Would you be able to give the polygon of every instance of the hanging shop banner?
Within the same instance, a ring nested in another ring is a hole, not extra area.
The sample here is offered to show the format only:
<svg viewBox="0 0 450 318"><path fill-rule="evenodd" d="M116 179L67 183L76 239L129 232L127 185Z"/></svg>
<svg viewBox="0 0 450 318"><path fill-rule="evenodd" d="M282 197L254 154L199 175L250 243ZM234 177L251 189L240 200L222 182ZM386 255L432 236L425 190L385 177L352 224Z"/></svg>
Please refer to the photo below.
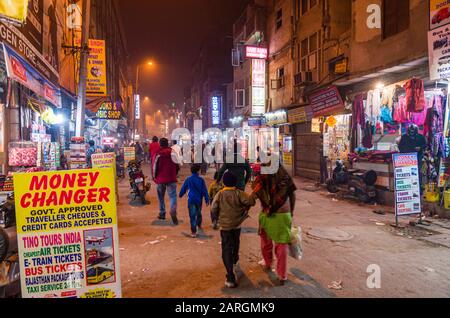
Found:
<svg viewBox="0 0 450 318"><path fill-rule="evenodd" d="M307 122L311 119L311 115L313 114L308 114L307 107L299 107L301 108L292 109L288 111L288 120L290 124L298 124Z"/></svg>
<svg viewBox="0 0 450 318"><path fill-rule="evenodd" d="M265 120L265 124L269 125L267 126L272 126L277 125L286 124L288 120L287 112L284 110L280 110L275 112L265 114L264 116Z"/></svg>
<svg viewBox="0 0 450 318"><path fill-rule="evenodd" d="M256 117L261 116L265 113L266 93L266 61L262 59L252 59L252 80L251 98L252 112L251 116Z"/></svg>
<svg viewBox="0 0 450 318"><path fill-rule="evenodd" d="M117 202L119 202L118 183L117 173L116 166L116 157L115 153L96 153L91 156L92 168L97 169L112 169L114 172L115 187L116 195Z"/></svg>
<svg viewBox="0 0 450 318"><path fill-rule="evenodd" d="M411 153L409 154L394 154L393 159L395 178L395 187L396 209L396 216L402 216L421 213L421 196L419 178L418 157L417 153Z"/></svg>
<svg viewBox="0 0 450 318"><path fill-rule="evenodd" d="M107 88L106 65L106 49L104 40L96 40L90 39L89 42L88 72L87 78L86 89L86 95L92 97L107 96Z"/></svg>
<svg viewBox="0 0 450 318"><path fill-rule="evenodd" d="M123 114L121 104L120 102L106 102L102 103L99 109L96 114L96 118L98 119L109 120L119 120L122 118Z"/></svg>
<svg viewBox="0 0 450 318"><path fill-rule="evenodd" d="M309 101L313 112L315 117L320 116L325 116L334 114L344 110L345 106L341 96L337 87L331 86L327 88L313 93L309 97Z"/></svg>
<svg viewBox="0 0 450 318"><path fill-rule="evenodd" d="M21 284L23 298L121 298L121 285L116 202L113 169L93 169L62 172L26 173L14 175L14 183Z"/></svg>
<svg viewBox="0 0 450 318"><path fill-rule="evenodd" d="M63 35L63 30L64 24L60 21L65 21L65 1L41 0L29 1L27 13L26 22L22 26L18 27L4 21L0 21L0 41L8 45L32 66L38 72L54 85L59 85L59 74L60 58ZM6 2L25 2L17 0L9 0Z"/></svg>
<svg viewBox="0 0 450 318"><path fill-rule="evenodd" d="M430 30L433 30L437 28L441 27L450 23L450 2L447 0L430 0L430 10L429 14L430 22Z"/></svg>
<svg viewBox="0 0 450 318"><path fill-rule="evenodd" d="M5 17L3 18L11 19L16 21L21 22L25 21L27 16L28 0L8 0L4 1L0 1L0 17Z"/></svg>
<svg viewBox="0 0 450 318"><path fill-rule="evenodd" d="M248 121L248 126L251 127L261 127L262 125L262 120L264 119L260 118L249 118Z"/></svg>
<svg viewBox="0 0 450 318"><path fill-rule="evenodd" d="M8 76L9 77L27 87L31 90L57 107L61 107L61 94L59 88L46 79L21 57L11 48L7 45L3 45Z"/></svg>
<svg viewBox="0 0 450 318"><path fill-rule="evenodd" d="M448 47L450 44L450 25L447 25L432 31L428 32L428 39L429 61L430 80L434 80L445 79L450 78L450 54Z"/></svg>
<svg viewBox="0 0 450 318"><path fill-rule="evenodd" d="M268 58L268 48L262 47L250 46L246 46L245 49L245 58L248 59L264 59L264 60Z"/></svg>
<svg viewBox="0 0 450 318"><path fill-rule="evenodd" d="M136 160L136 156L135 149L134 147L124 147L124 157L125 165L128 165L129 162L132 161Z"/></svg>

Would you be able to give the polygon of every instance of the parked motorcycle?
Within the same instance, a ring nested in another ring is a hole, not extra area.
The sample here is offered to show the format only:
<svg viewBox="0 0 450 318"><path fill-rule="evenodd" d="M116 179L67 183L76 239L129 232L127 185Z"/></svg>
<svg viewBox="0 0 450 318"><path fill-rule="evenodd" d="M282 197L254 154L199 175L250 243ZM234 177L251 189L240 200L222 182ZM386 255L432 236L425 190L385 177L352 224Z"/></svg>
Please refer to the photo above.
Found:
<svg viewBox="0 0 450 318"><path fill-rule="evenodd" d="M342 191L346 191L348 195L356 198L363 203L367 203L376 202L377 198L376 184L378 176L376 172L372 170L363 172L358 170L347 170L347 169L342 161L336 161L336 167L333 171L333 175L331 179L327 180L327 188L330 193L337 193Z"/></svg>
<svg viewBox="0 0 450 318"><path fill-rule="evenodd" d="M14 195L9 195L6 202L0 205L0 298L12 298L20 296L20 273L18 255L17 232L15 222L15 214Z"/></svg>
<svg viewBox="0 0 450 318"><path fill-rule="evenodd" d="M137 162L132 160L128 165L128 172L130 180L130 185L133 192L132 193L134 196L133 201L140 197L142 204L146 203L145 197L147 192L151 189L151 184L146 182L147 177L144 174L141 168L142 161Z"/></svg>

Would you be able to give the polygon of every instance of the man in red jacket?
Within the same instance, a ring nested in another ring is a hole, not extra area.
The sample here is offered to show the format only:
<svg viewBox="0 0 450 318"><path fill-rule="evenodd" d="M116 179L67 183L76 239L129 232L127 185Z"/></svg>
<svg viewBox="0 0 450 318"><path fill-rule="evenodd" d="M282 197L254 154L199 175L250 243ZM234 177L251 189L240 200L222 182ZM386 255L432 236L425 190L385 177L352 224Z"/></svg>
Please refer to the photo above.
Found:
<svg viewBox="0 0 450 318"><path fill-rule="evenodd" d="M157 190L160 210L159 219L165 221L166 217L165 194L167 190L170 202L170 212L172 220L175 225L178 225L177 212L177 176L179 169L179 165L174 162L172 155L173 150L169 146L169 142L166 138L162 138L160 141L161 148L156 155L153 166L153 178L157 186Z"/></svg>
<svg viewBox="0 0 450 318"><path fill-rule="evenodd" d="M155 158L160 149L160 145L159 142L158 137L154 136L152 139L152 143L150 143L149 148L150 162L152 169L152 175L153 173L153 167Z"/></svg>

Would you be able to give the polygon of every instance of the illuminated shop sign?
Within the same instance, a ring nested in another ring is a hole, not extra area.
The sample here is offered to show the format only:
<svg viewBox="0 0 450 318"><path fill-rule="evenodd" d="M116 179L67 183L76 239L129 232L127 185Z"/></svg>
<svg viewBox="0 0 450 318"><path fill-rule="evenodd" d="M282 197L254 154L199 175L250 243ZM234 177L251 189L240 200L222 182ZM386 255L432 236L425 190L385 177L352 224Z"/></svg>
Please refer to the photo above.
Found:
<svg viewBox="0 0 450 318"><path fill-rule="evenodd" d="M220 125L221 115L221 111L222 97L220 96L214 95L216 96L212 96L211 103L211 109L212 121L212 125Z"/></svg>
<svg viewBox="0 0 450 318"><path fill-rule="evenodd" d="M140 118L140 95L135 95L135 117L138 121Z"/></svg>
<svg viewBox="0 0 450 318"><path fill-rule="evenodd" d="M267 59L268 57L268 49L263 47L247 46L245 48L245 56L246 58L257 59Z"/></svg>
<svg viewBox="0 0 450 318"><path fill-rule="evenodd" d="M265 60L253 59L252 62L252 94L251 92L252 99L251 103L252 107L252 112L251 116L256 117L262 116L265 112L266 94L266 64Z"/></svg>

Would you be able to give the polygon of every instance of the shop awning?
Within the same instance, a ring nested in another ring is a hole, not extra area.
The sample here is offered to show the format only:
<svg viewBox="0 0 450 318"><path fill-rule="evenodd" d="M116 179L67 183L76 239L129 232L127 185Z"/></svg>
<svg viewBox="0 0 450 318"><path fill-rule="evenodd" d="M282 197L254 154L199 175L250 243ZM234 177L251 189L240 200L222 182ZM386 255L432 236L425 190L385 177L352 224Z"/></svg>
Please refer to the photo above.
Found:
<svg viewBox="0 0 450 318"><path fill-rule="evenodd" d="M60 88L57 87L39 73L8 45L3 44L3 48L7 72L8 77L17 82L25 86L44 99L59 108L61 107L61 95Z"/></svg>
<svg viewBox="0 0 450 318"><path fill-rule="evenodd" d="M369 74L361 75L354 74L349 76L350 77L340 79L334 82L334 85L341 87L352 85L366 81L373 80L385 76L393 76L397 74L401 74L412 70L428 66L428 57L425 57L418 59L405 63L395 66L383 69Z"/></svg>

